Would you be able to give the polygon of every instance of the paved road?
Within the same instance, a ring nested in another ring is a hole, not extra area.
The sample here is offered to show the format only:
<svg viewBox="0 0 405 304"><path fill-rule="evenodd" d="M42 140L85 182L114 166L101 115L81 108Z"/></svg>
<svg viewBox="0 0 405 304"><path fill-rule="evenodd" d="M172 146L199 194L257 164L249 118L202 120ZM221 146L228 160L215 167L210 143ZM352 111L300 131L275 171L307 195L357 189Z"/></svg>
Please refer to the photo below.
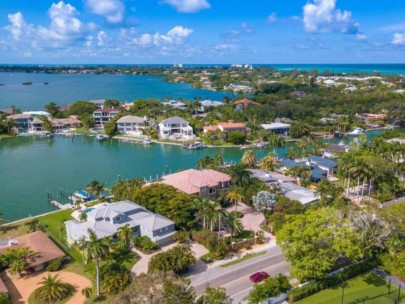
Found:
<svg viewBox="0 0 405 304"><path fill-rule="evenodd" d="M280 248L277 246L269 249L266 254L253 258L229 267L215 267L198 274L190 276L191 284L195 289L197 296L201 295L205 290L208 284L212 287L223 286L226 290L228 295L233 299L233 303L240 303L246 295L247 296L253 285L249 278L252 273L259 271L266 271L271 275L275 275L279 273L286 274L288 273L289 265L285 260Z"/></svg>

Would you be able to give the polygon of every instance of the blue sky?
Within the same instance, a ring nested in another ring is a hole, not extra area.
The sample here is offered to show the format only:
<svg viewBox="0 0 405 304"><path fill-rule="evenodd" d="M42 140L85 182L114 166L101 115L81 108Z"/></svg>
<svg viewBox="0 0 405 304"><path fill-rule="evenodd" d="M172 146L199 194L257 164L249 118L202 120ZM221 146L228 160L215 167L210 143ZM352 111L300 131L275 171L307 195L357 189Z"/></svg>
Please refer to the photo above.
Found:
<svg viewBox="0 0 405 304"><path fill-rule="evenodd" d="M0 63L219 63L405 63L405 0L203 0L66 0L62 1L34 0L2 0L0 6Z"/></svg>

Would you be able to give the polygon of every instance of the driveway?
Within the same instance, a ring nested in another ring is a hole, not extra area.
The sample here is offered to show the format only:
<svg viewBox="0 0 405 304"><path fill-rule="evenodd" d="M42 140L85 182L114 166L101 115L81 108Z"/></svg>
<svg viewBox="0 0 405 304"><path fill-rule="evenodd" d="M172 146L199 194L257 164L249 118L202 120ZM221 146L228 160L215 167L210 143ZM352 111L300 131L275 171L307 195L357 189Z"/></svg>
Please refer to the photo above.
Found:
<svg viewBox="0 0 405 304"><path fill-rule="evenodd" d="M237 209L238 211L243 213L244 215L242 219L241 217L241 221L245 230L249 230L256 231L262 230L259 226L264 222L265 218L263 214L254 210L254 209L239 201ZM270 233L267 232L263 230L265 237L267 241L274 239L274 236ZM235 210L234 206L227 208L227 212L231 212Z"/></svg>
<svg viewBox="0 0 405 304"><path fill-rule="evenodd" d="M19 304L28 303L28 299L31 294L38 288L38 283L45 277L49 274L53 275L58 274L59 277L63 282L68 283L75 287L76 291L74 295L65 303L70 304L80 304L85 303L86 299L81 293L82 289L88 287L92 287L91 281L85 277L75 273L63 271L53 272L48 272L44 271L46 272L41 272L22 277L14 277L16 276L5 277L4 282L9 291L10 297L13 304Z"/></svg>

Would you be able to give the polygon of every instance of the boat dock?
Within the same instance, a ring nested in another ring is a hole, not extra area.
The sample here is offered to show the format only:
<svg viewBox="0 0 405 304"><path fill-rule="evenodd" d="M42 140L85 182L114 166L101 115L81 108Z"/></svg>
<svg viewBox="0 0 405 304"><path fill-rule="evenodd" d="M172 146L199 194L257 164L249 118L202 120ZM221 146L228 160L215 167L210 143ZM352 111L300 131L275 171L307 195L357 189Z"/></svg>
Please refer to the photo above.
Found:
<svg viewBox="0 0 405 304"><path fill-rule="evenodd" d="M71 203L63 204L54 200L53 201L49 202L53 205L57 207L62 210L72 209L74 207Z"/></svg>

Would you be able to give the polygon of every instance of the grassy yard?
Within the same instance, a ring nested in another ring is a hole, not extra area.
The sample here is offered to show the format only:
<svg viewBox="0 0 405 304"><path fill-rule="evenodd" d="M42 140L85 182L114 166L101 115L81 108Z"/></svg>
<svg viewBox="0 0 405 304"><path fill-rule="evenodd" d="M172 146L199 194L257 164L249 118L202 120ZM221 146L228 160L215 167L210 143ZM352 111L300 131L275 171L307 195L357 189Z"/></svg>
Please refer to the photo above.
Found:
<svg viewBox="0 0 405 304"><path fill-rule="evenodd" d="M391 288L391 293L387 294L388 290L386 281L382 278L371 272L369 272L346 282L349 284L344 290L344 299L343 303L348 304L363 303L362 298L369 297L363 304L393 304L398 296L398 287L392 283ZM338 287L333 289L327 289L313 295L295 303L300 304L341 304L342 296L342 287ZM401 290L401 300L405 299L405 291Z"/></svg>
<svg viewBox="0 0 405 304"><path fill-rule="evenodd" d="M241 258L230 262L225 264L221 265L221 267L228 267L242 262L256 257L259 256L263 255L267 253L265 250L264 252L254 253L249 253L245 255Z"/></svg>
<svg viewBox="0 0 405 304"><path fill-rule="evenodd" d="M28 227L24 225L30 220L23 220L25 221L20 221L15 223L11 223L9 224L5 223L4 225L0 226L0 239L3 239L9 237L15 237L23 235L27 233L28 233Z"/></svg>

